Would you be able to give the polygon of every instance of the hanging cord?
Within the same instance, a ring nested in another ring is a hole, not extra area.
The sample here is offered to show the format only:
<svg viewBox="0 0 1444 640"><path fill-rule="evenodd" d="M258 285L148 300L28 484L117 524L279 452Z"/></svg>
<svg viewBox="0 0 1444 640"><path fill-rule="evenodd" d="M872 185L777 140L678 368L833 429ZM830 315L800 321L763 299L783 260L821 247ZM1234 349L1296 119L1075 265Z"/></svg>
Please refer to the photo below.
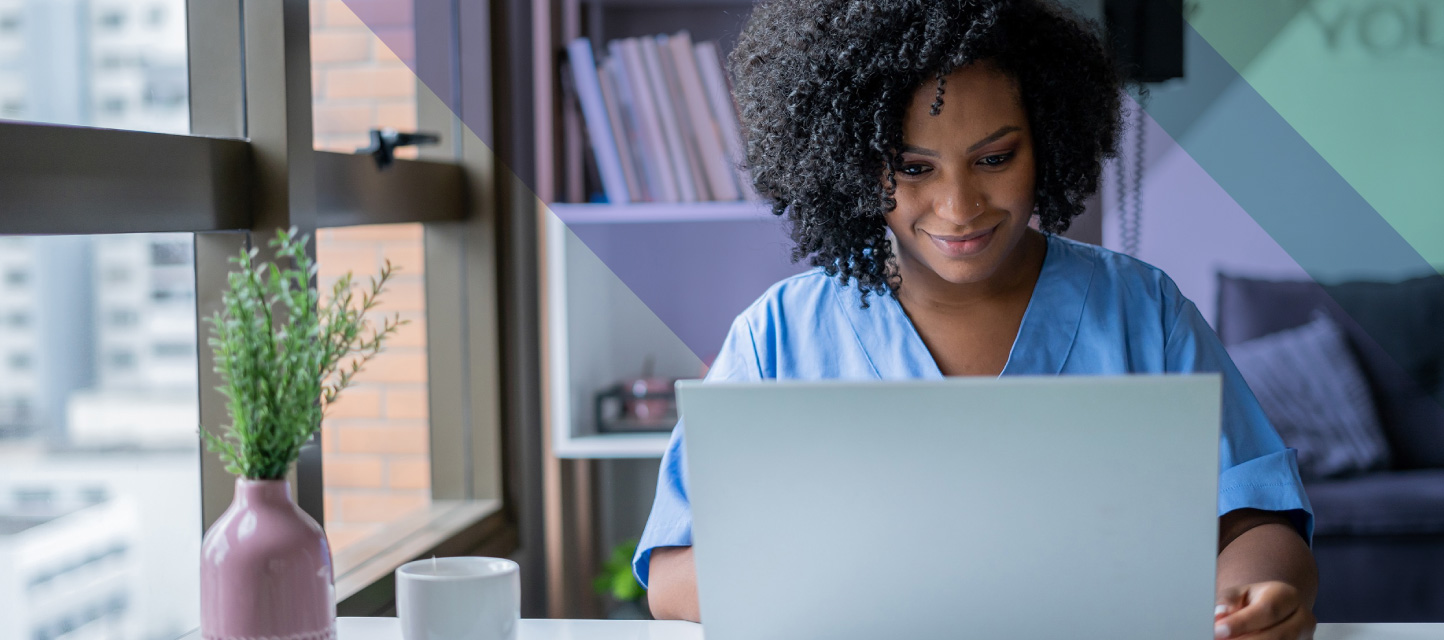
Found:
<svg viewBox="0 0 1444 640"><path fill-rule="evenodd" d="M1132 155L1132 175L1128 177L1126 169L1127 159L1126 154L1117 159L1117 200L1119 213L1121 248L1124 253L1137 257L1141 235L1141 213L1142 209L1141 190L1145 145L1142 108L1135 106L1132 111L1131 116L1134 147Z"/></svg>

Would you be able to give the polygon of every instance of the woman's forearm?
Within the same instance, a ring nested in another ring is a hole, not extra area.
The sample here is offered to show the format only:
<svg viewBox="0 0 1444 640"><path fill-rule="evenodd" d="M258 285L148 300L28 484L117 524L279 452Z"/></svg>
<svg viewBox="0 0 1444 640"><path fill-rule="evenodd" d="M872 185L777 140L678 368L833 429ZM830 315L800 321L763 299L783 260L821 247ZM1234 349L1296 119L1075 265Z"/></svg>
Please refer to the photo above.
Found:
<svg viewBox="0 0 1444 640"><path fill-rule="evenodd" d="M692 547L662 547L653 550L650 556L648 602L653 617L660 620L674 619L700 622L700 618Z"/></svg>
<svg viewBox="0 0 1444 640"><path fill-rule="evenodd" d="M1275 513L1245 510L1228 514L1221 518L1220 543L1221 548L1217 562L1217 590L1221 592L1233 587L1272 581L1284 582L1296 588L1307 607L1312 608L1318 589L1318 576L1314 559L1305 541L1286 518Z"/></svg>

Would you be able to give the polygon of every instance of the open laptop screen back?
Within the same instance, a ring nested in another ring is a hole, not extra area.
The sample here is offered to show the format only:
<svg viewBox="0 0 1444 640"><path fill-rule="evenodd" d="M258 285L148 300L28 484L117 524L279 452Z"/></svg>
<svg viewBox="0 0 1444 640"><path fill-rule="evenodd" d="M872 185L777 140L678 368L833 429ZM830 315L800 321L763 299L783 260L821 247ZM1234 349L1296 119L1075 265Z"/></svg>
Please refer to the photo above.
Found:
<svg viewBox="0 0 1444 640"><path fill-rule="evenodd" d="M898 382L680 383L702 617L708 640L932 638L1211 638L1215 567L1220 381L1216 375L1194 376L975 378Z"/></svg>

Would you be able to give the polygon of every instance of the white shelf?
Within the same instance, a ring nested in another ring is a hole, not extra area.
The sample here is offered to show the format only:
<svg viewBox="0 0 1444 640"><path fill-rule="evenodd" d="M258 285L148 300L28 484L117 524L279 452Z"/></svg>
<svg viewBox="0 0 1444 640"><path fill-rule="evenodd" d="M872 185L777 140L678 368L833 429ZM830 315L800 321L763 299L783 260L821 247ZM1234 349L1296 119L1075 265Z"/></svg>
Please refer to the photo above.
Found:
<svg viewBox="0 0 1444 640"><path fill-rule="evenodd" d="M667 444L670 433L598 433L591 413L595 394L622 379L640 374L645 362L651 361L659 377L695 377L701 370L701 361L571 231L560 215L547 217L544 223L546 277L544 284L546 300L545 327L548 343L547 372L553 453L560 458L660 458ZM615 207L588 205L581 212L630 210L634 215L639 206ZM562 206L562 213L579 215L577 205ZM661 216L655 207L639 207Z"/></svg>
<svg viewBox="0 0 1444 640"><path fill-rule="evenodd" d="M584 203L554 203L546 206L567 226L601 224L671 223L779 220L771 212L770 204L761 202L733 202L653 203L604 204Z"/></svg>
<svg viewBox="0 0 1444 640"><path fill-rule="evenodd" d="M573 436L562 441L554 443L553 450L558 457L567 458L616 459L623 458L661 458L670 439L670 433L615 433L580 436Z"/></svg>

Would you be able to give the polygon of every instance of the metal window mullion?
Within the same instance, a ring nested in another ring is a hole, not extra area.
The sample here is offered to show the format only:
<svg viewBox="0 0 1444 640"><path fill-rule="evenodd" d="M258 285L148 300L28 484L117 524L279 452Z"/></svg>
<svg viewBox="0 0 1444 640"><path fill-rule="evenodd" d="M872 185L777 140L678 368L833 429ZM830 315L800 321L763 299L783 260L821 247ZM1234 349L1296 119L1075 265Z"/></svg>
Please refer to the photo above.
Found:
<svg viewBox="0 0 1444 640"><path fill-rule="evenodd" d="M473 400L468 394L467 346L469 338L467 313L467 276L464 266L468 250L464 204L465 175L462 167L456 165L458 181L453 201L460 215L453 221L435 221L424 224L423 241L427 384L429 427L430 486L433 501L475 498L468 481L474 465L468 456ZM455 0L417 1L414 6L414 27L417 37L415 67L418 130L442 133L441 145L420 148L419 155L423 160L456 161L459 151L458 134L462 126L452 109L460 103L456 91L459 62L456 58ZM424 81L431 78L433 87Z"/></svg>
<svg viewBox="0 0 1444 640"><path fill-rule="evenodd" d="M191 130L193 135L241 140L245 134L245 96L241 9L240 0L187 0L187 40ZM214 369L214 354L208 343L211 327L203 320L223 310L221 298L231 269L229 258L248 246L251 218L251 179L253 167L250 144L240 141L245 147L246 164L235 173L245 176L243 222L237 225L238 233L211 232L197 233L194 238L197 317L199 418L202 428L215 434L227 421L226 398L217 388L223 383ZM200 462L202 533L219 518L231 502L234 479L214 453L208 451L201 441Z"/></svg>
<svg viewBox="0 0 1444 640"><path fill-rule="evenodd" d="M474 317L469 308L476 295L472 284L476 276L468 266L479 243L487 239L486 222L466 210L484 202L483 198L467 197L477 168L456 163L458 182L452 195L459 214L455 221L430 221L425 224L424 240L426 315L431 489L433 500L464 499L500 496L476 491L474 478L477 467L497 467L500 461L478 460L472 454L475 427L474 412L479 409L484 417L495 400L489 393L476 398L472 391L472 341L478 333L486 337L489 316ZM414 27L418 36L415 62L418 129L443 133L442 145L421 148L421 159L456 162L461 154L466 128L461 118L460 7L455 0L416 2Z"/></svg>
<svg viewBox="0 0 1444 640"><path fill-rule="evenodd" d="M314 154L317 191L316 225L323 228L343 226L458 220L466 217L465 172L455 162L399 159L384 171L378 171L373 158L367 155L347 154L321 151Z"/></svg>
<svg viewBox="0 0 1444 640"><path fill-rule="evenodd" d="M187 46L191 135L208 137L240 139L245 136L245 97L241 5L240 0L187 0Z"/></svg>
<svg viewBox="0 0 1444 640"><path fill-rule="evenodd" d="M269 235L276 230L295 226L305 233L314 233L316 213L315 153L313 147L309 7L309 0L243 0L243 9L246 134L252 144L256 168L253 231Z"/></svg>
<svg viewBox="0 0 1444 640"><path fill-rule="evenodd" d="M461 118L460 157L468 177L467 187L469 194L467 253L465 262L468 344L468 394L472 403L469 449L472 471L469 477L471 493L478 498L506 499L503 483L504 461L501 318L498 248L498 201L496 183L499 168L493 144L496 123L493 107L493 60L490 49L498 33L491 21L494 9L492 0L470 0L459 3L456 18L458 73Z"/></svg>
<svg viewBox="0 0 1444 640"><path fill-rule="evenodd" d="M0 122L0 195L0 234L89 234L200 231L242 228L248 223L249 148L243 141L139 132Z"/></svg>
<svg viewBox="0 0 1444 640"><path fill-rule="evenodd" d="M250 151L249 226L262 261L274 259L267 242L277 230L293 227L314 237L317 214L312 124L309 0L189 0L189 41L207 45L190 48L191 77L198 99L192 102L192 124L197 134L248 138ZM230 266L225 259L248 243L207 234L197 238L198 321L219 309L219 292L224 290ZM319 522L325 522L318 437L305 447L293 478L299 505ZM202 457L203 524L208 527L231 501L232 481L209 452ZM200 372L202 426L216 431L225 421L224 396L213 389L220 383L205 357ZM197 335L206 336L209 328L202 324ZM314 258L314 242L308 248Z"/></svg>
<svg viewBox="0 0 1444 640"><path fill-rule="evenodd" d="M275 259L268 241L280 230L293 228L314 238L306 250L314 260L317 211L312 113L309 0L242 0L246 135L251 142L256 170L252 227L254 246L265 260ZM319 433L304 446L291 478L299 506L319 523L325 525L321 447Z"/></svg>
<svg viewBox="0 0 1444 640"><path fill-rule="evenodd" d="M207 345L212 327L204 320L223 309L221 296L232 268L228 259L247 248L249 234L243 231L198 233L194 235L199 381L199 417L202 428L217 434L227 421L226 397L217 389L223 382L216 372L213 350ZM200 447L201 516L201 532L207 530L224 512L231 502L235 477L227 471L217 455L208 451L203 440Z"/></svg>

